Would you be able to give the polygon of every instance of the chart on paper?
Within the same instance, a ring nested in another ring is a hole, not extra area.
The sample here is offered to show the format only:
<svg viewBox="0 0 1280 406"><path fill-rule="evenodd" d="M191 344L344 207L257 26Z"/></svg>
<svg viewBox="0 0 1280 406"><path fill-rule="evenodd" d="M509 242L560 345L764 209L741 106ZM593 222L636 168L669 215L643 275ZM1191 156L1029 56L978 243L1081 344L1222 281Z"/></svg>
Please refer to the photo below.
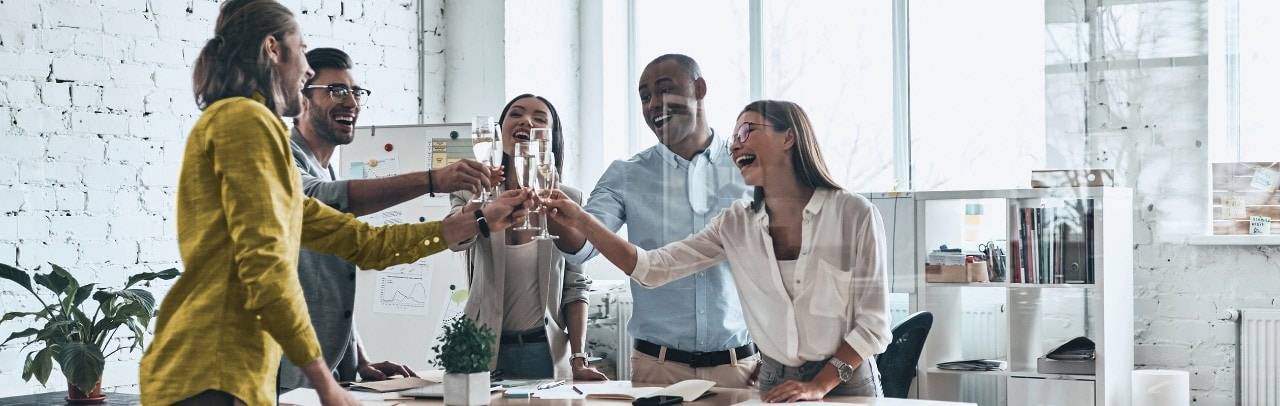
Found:
<svg viewBox="0 0 1280 406"><path fill-rule="evenodd" d="M375 312L393 314L419 315L424 316L428 314L428 304L429 296L427 290L429 283L427 277L430 266L427 260L423 259L413 263L394 266L377 273Z"/></svg>

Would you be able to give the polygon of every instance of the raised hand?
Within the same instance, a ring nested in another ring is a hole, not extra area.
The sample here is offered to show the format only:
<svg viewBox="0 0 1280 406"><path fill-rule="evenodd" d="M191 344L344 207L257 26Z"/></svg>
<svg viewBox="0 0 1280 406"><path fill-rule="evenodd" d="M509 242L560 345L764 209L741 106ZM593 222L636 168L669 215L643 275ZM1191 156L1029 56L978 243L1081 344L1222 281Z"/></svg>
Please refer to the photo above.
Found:
<svg viewBox="0 0 1280 406"><path fill-rule="evenodd" d="M504 230L519 222L523 222L530 208L535 204L533 193L527 189L506 190L482 209L490 231L495 232Z"/></svg>
<svg viewBox="0 0 1280 406"><path fill-rule="evenodd" d="M578 228L581 222L587 215L577 203L567 197L562 190L550 190L539 196L539 202L547 209L550 219L563 225L570 228Z"/></svg>
<svg viewBox="0 0 1280 406"><path fill-rule="evenodd" d="M463 159L431 172L433 191L439 193L450 193L462 190L466 190L476 194L488 189L502 180L502 170L495 171L483 163L469 159Z"/></svg>

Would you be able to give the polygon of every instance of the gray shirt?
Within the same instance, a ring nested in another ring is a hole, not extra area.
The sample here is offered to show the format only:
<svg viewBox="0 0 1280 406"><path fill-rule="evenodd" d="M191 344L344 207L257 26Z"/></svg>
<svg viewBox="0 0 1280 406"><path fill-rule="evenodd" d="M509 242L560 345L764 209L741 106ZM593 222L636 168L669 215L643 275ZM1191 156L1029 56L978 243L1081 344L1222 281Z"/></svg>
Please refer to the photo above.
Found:
<svg viewBox="0 0 1280 406"><path fill-rule="evenodd" d="M353 319L353 313L356 289L356 266L336 256L314 252L302 247L298 264L298 277L303 290L311 320L319 341L325 361L332 369L335 379L342 381L355 380L357 357L354 340L357 336ZM323 167L314 156L307 142L295 127L291 133L291 144L292 154L301 176L301 182L305 194L343 212L349 212L347 181L338 179L331 167ZM279 386L284 389L312 386L300 369L282 359L279 378ZM303 363L310 360L297 360Z"/></svg>

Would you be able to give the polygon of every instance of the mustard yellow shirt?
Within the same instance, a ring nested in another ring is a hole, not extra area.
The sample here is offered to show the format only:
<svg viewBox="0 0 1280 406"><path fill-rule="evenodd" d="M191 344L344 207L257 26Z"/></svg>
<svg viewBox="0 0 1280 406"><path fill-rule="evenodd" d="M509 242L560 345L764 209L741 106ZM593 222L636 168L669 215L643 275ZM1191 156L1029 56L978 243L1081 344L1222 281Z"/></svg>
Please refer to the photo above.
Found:
<svg viewBox="0 0 1280 406"><path fill-rule="evenodd" d="M257 97L222 99L206 108L187 139L177 191L178 242L185 270L160 304L155 334L143 357L140 368L141 402L148 405L169 405L210 389L224 391L251 405L271 405L276 401L276 375L282 350L295 364L304 365L322 355L311 324L296 272L300 246L340 256L368 270L412 261L445 249L439 222L372 227L311 198L305 198L291 153L286 124Z"/></svg>

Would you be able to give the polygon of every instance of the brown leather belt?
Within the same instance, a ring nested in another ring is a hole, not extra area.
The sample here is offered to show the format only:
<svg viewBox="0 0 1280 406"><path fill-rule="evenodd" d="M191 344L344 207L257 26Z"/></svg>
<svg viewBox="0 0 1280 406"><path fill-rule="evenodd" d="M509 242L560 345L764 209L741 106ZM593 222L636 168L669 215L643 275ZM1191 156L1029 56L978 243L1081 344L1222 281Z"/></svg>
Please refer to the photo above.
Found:
<svg viewBox="0 0 1280 406"><path fill-rule="evenodd" d="M754 344L750 343L730 350L711 352L689 352L670 348L666 348L665 360L687 364L691 367L698 368L713 367L732 363L736 360L742 360L756 354L756 348ZM640 352L655 357L660 357L662 346L643 340L635 339L635 349ZM731 357L731 352L737 356Z"/></svg>

